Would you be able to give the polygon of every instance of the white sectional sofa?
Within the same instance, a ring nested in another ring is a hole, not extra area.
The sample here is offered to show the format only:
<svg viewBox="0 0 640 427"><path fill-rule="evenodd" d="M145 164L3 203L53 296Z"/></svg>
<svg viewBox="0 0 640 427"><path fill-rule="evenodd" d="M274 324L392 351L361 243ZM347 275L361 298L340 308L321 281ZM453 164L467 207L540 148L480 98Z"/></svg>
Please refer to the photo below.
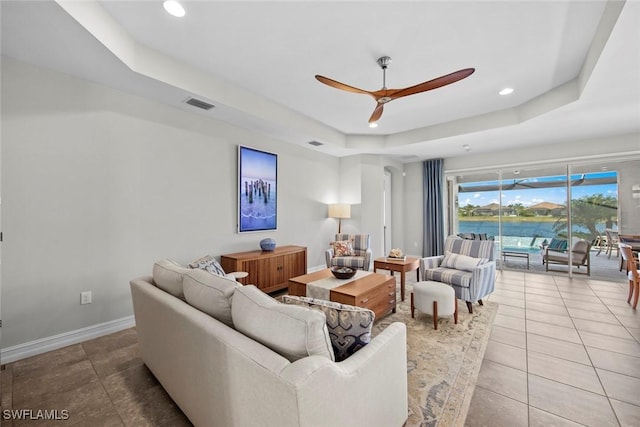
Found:
<svg viewBox="0 0 640 427"><path fill-rule="evenodd" d="M154 268L154 277L142 277L130 281L138 337L143 361L195 426L307 426L311 427L334 426L401 426L407 418L406 326L400 322L392 324L365 346L342 362L335 362L326 333L324 314L304 307L281 304L253 286L243 286L231 280L199 270L183 270L168 263L158 263Z"/></svg>

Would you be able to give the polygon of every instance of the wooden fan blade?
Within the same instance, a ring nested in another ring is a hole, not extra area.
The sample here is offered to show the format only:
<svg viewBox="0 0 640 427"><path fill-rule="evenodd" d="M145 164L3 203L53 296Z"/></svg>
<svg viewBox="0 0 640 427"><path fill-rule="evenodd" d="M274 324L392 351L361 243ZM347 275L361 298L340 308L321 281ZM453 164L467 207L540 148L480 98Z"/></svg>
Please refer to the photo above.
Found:
<svg viewBox="0 0 640 427"><path fill-rule="evenodd" d="M335 88L354 93L368 94L373 96L371 92L351 86L342 83L326 77L320 75L316 75L315 78L322 83Z"/></svg>
<svg viewBox="0 0 640 427"><path fill-rule="evenodd" d="M462 69L426 82L421 83L404 89L400 89L389 94L388 96L394 99L431 90L454 83L467 77L474 73L475 69L473 68L468 68L466 69Z"/></svg>
<svg viewBox="0 0 640 427"><path fill-rule="evenodd" d="M372 123L378 121L382 115L384 107L384 103L378 103L371 116L369 119L369 123Z"/></svg>

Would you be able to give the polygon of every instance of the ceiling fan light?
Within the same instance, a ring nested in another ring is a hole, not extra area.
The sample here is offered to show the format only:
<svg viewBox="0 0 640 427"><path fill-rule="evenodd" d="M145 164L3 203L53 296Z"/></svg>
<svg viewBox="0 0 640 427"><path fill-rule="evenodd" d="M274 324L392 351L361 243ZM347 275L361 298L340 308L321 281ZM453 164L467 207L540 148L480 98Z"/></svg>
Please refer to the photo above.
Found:
<svg viewBox="0 0 640 427"><path fill-rule="evenodd" d="M369 127L372 128L377 128L378 126L377 122L371 122L370 124L369 122Z"/></svg>
<svg viewBox="0 0 640 427"><path fill-rule="evenodd" d="M503 96L508 95L514 92L514 89L508 87L503 89L498 93Z"/></svg>
<svg viewBox="0 0 640 427"><path fill-rule="evenodd" d="M184 17L185 15L185 11L181 4L178 1L174 0L168 0L163 3L163 6L166 11L173 16L178 17Z"/></svg>

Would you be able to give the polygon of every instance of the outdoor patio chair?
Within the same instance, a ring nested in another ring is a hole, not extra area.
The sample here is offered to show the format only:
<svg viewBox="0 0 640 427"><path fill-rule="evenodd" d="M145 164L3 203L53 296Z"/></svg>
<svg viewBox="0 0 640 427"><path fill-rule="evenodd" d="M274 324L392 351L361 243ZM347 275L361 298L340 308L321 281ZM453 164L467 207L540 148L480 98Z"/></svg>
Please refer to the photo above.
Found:
<svg viewBox="0 0 640 427"><path fill-rule="evenodd" d="M606 253L610 259L612 253L615 248L616 251L616 258L619 254L619 250L618 245L619 241L618 230L604 229L607 237L607 249Z"/></svg>
<svg viewBox="0 0 640 427"><path fill-rule="evenodd" d="M597 256L601 253L603 249L607 250L607 239L605 234L604 236L600 233L599 232L597 236L594 240L592 247L597 248L598 248L598 252L596 253L596 257Z"/></svg>
<svg viewBox="0 0 640 427"><path fill-rule="evenodd" d="M571 264L579 269L582 265L586 267L586 274L590 277L590 254L591 244L587 241L583 239L573 238L573 244L571 249L572 255L571 260ZM569 251L566 249L553 249L550 245L545 248L543 256L543 262L546 266L546 271L550 271L550 264L569 265Z"/></svg>

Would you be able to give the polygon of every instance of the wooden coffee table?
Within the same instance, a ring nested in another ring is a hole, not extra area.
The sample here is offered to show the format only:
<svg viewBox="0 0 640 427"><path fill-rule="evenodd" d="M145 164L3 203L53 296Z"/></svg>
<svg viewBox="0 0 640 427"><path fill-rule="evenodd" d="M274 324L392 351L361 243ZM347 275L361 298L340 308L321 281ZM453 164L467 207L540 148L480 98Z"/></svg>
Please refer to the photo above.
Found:
<svg viewBox="0 0 640 427"><path fill-rule="evenodd" d="M420 258L414 257L407 257L404 259L393 259L386 257L382 257L374 259L374 273L377 269L390 270L392 277L395 272L400 272L401 284L401 300L404 301L405 297L405 277L407 272L416 270L416 280L419 281L419 262Z"/></svg>
<svg viewBox="0 0 640 427"><path fill-rule="evenodd" d="M344 280L344 284L336 287L330 290L330 301L371 309L375 314L375 319L378 320L390 312L396 312L396 299L395 278L382 274L372 273L357 279L348 279ZM323 279L333 277L330 269L325 269L289 279L289 294L297 296L306 296L306 287L309 283Z"/></svg>

